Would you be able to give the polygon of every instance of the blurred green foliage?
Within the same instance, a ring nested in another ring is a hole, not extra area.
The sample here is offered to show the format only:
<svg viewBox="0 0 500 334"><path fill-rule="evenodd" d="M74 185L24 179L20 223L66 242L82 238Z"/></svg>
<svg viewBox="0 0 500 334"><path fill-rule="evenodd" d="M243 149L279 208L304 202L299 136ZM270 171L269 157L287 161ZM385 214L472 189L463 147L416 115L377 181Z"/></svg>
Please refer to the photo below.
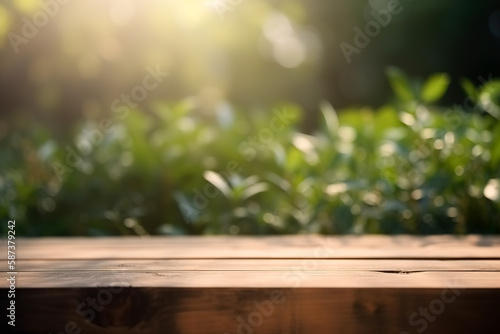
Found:
<svg viewBox="0 0 500 334"><path fill-rule="evenodd" d="M382 106L392 93L384 80L384 68L389 65L397 65L413 75L427 76L436 71L449 73L452 78L500 75L500 11L498 0L467 1L441 0L400 1L403 11L392 17L390 23L358 54L354 54L352 63L348 64L340 47L341 42L352 44L356 36L355 27L363 28L375 18L370 12L386 10L393 0L343 0L335 1L273 0L229 1L237 6L225 12L222 20L211 3L216 0L104 0L70 1L45 0L0 0L0 122L6 119L9 124L20 118L36 118L59 136L69 136L83 119L98 113L107 113L112 100L141 81L147 66L158 66L172 75L159 88L151 92L149 98L177 101L189 95L205 94L209 90L217 92L213 100L226 100L249 109L256 107L264 108L282 100L291 101L302 106L306 115L300 127L309 131L316 128L319 117L317 102L323 99L334 102L337 107L356 105ZM452 104L464 98L457 79L443 98L444 103ZM51 13L45 23L43 18L45 11ZM43 23L28 28L35 21Z"/></svg>
<svg viewBox="0 0 500 334"><path fill-rule="evenodd" d="M150 107L150 113L132 109L123 119L112 119L112 127L106 132L99 125L99 119L82 124L70 142L56 138L44 126L35 123L7 131L0 140L0 220L17 219L16 230L22 235L206 234L365 233L458 233L500 233L500 81L492 80L477 88L465 79L462 83L469 96L462 105L443 107L435 105L447 90L450 80L446 74L436 74L424 81L411 80L400 69L390 68L387 73L395 95L394 99L379 109L353 108L337 113L328 102L321 103L321 126L314 134L304 134L297 130L303 116L299 107L289 103L264 111L243 112L224 104L213 118L197 114L191 99L172 104L158 102Z"/></svg>

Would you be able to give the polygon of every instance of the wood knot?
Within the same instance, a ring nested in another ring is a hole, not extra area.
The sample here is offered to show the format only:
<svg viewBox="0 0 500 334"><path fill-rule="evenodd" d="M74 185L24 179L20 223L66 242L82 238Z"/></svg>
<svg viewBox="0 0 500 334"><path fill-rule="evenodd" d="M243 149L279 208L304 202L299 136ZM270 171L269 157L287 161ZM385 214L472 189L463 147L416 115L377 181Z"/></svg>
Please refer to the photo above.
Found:
<svg viewBox="0 0 500 334"><path fill-rule="evenodd" d="M151 296L143 289L127 287L104 287L100 288L85 289L82 295L80 307L82 314L86 317L88 321L96 325L104 328L115 327L126 327L131 328L146 320L150 317L152 300Z"/></svg>

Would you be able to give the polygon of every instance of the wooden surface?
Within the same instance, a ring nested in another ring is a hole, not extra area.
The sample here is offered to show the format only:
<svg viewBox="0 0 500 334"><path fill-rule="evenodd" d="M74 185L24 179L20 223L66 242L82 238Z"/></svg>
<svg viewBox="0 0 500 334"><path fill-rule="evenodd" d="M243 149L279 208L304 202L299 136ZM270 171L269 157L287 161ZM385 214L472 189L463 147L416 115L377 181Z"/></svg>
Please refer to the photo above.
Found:
<svg viewBox="0 0 500 334"><path fill-rule="evenodd" d="M421 259L419 258L438 259L481 258L500 259L500 238L471 235L466 237L440 236L417 237L411 236L355 236L331 237L309 236L259 237L180 237L166 238L160 237L138 238L134 237L90 239L86 238L49 238L18 240L21 250L17 258L21 260L38 259L194 259L244 258L275 259L290 258L295 259L328 258L345 259L356 258ZM0 259L6 258L6 253L0 253ZM2 240L0 244L4 245L6 241Z"/></svg>
<svg viewBox="0 0 500 334"><path fill-rule="evenodd" d="M81 329L81 333L351 333L499 333L500 322L500 237L469 236L465 237L441 236L418 237L402 236L325 237L313 236L288 236L284 237L193 237L171 238L160 237L138 238L66 238L16 239L17 280L16 285L17 324L14 333L58 333ZM6 251L1 251L0 307L5 310L8 284ZM91 310L86 298L102 298L91 322L85 321ZM435 310L427 318L419 313L423 309ZM260 311L257 305L272 305L272 312L265 308ZM0 247L6 249L6 240L1 240Z"/></svg>

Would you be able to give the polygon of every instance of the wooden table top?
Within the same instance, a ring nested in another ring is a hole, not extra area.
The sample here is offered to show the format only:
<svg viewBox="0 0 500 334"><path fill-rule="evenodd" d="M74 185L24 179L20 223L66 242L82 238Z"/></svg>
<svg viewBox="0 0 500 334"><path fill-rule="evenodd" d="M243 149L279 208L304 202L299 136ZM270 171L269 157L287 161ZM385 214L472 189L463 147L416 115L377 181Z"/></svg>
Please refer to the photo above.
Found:
<svg viewBox="0 0 500 334"><path fill-rule="evenodd" d="M471 235L462 237L452 236L351 236L329 237L313 235L292 236L238 237L220 236L198 237L152 237L60 238L17 238L16 243L17 288L81 288L111 285L138 287L193 288L274 288L439 288L450 286L461 288L500 288L500 237ZM0 252L0 271L7 272L7 252ZM0 288L7 288L8 281L0 280ZM1 240L0 247L7 249L6 240Z"/></svg>
<svg viewBox="0 0 500 334"><path fill-rule="evenodd" d="M7 333L33 333L154 334L158 333L221 334L331 333L356 334L390 333L403 334L417 333L442 334L498 333L500 324L500 237L480 236L352 236L330 237L307 235L276 237L231 237L225 236L197 237L21 238L16 240L16 270L15 285L16 327L8 326ZM0 307L7 309L8 281L0 279ZM6 250L0 253L2 274L8 276ZM0 246L7 250L7 241L1 240Z"/></svg>

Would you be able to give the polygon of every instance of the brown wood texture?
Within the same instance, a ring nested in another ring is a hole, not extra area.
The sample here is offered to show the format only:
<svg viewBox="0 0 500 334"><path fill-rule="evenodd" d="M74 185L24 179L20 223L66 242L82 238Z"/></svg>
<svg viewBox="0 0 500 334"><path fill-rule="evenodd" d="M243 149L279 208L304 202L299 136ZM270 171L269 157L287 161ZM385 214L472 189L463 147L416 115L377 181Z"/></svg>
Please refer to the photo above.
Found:
<svg viewBox="0 0 500 334"><path fill-rule="evenodd" d="M465 237L443 236L416 237L408 236L369 236L355 237L286 236L282 237L236 237L69 238L20 239L16 240L16 305L17 323L15 328L7 327L0 333L219 333L223 334L288 333L499 333L500 322L500 237L470 236ZM6 251L1 253L0 308L7 309ZM6 242L2 240L0 248L6 250Z"/></svg>
<svg viewBox="0 0 500 334"><path fill-rule="evenodd" d="M158 237L139 238L135 237L109 238L59 238L17 239L18 260L39 259L173 259L260 258L277 259L290 258L294 259L313 258L372 258L376 259L387 258L392 259L423 258L430 259L453 258L457 259L478 258L500 259L500 238L495 237L471 235L466 237L446 236L429 236L425 237L405 236L352 236L332 237L310 236L256 237L235 237L221 236L199 237L174 237L170 238ZM5 248L6 240L0 240L0 246ZM6 252L1 252L0 259L6 259Z"/></svg>
<svg viewBox="0 0 500 334"><path fill-rule="evenodd" d="M87 317L79 314L79 310L85 315L91 308L85 304L79 309L79 305L87 298L97 298L102 288L87 289L23 289L17 298L19 304L18 331L22 333L63 333L68 323L74 322L83 333L194 333L198 334L271 333L416 333L425 327L424 333L498 333L500 302L498 290L476 289L459 290L455 300L449 303L443 302L443 310L437 306L442 299L442 289L282 289L213 289L131 288L122 290L114 296L113 300L99 311L95 311L91 322L86 321ZM279 302L269 307L273 293L281 296ZM419 309L427 309L432 322L419 314ZM451 289L446 291L445 297L450 299L455 296ZM412 322L409 318L416 313Z"/></svg>

